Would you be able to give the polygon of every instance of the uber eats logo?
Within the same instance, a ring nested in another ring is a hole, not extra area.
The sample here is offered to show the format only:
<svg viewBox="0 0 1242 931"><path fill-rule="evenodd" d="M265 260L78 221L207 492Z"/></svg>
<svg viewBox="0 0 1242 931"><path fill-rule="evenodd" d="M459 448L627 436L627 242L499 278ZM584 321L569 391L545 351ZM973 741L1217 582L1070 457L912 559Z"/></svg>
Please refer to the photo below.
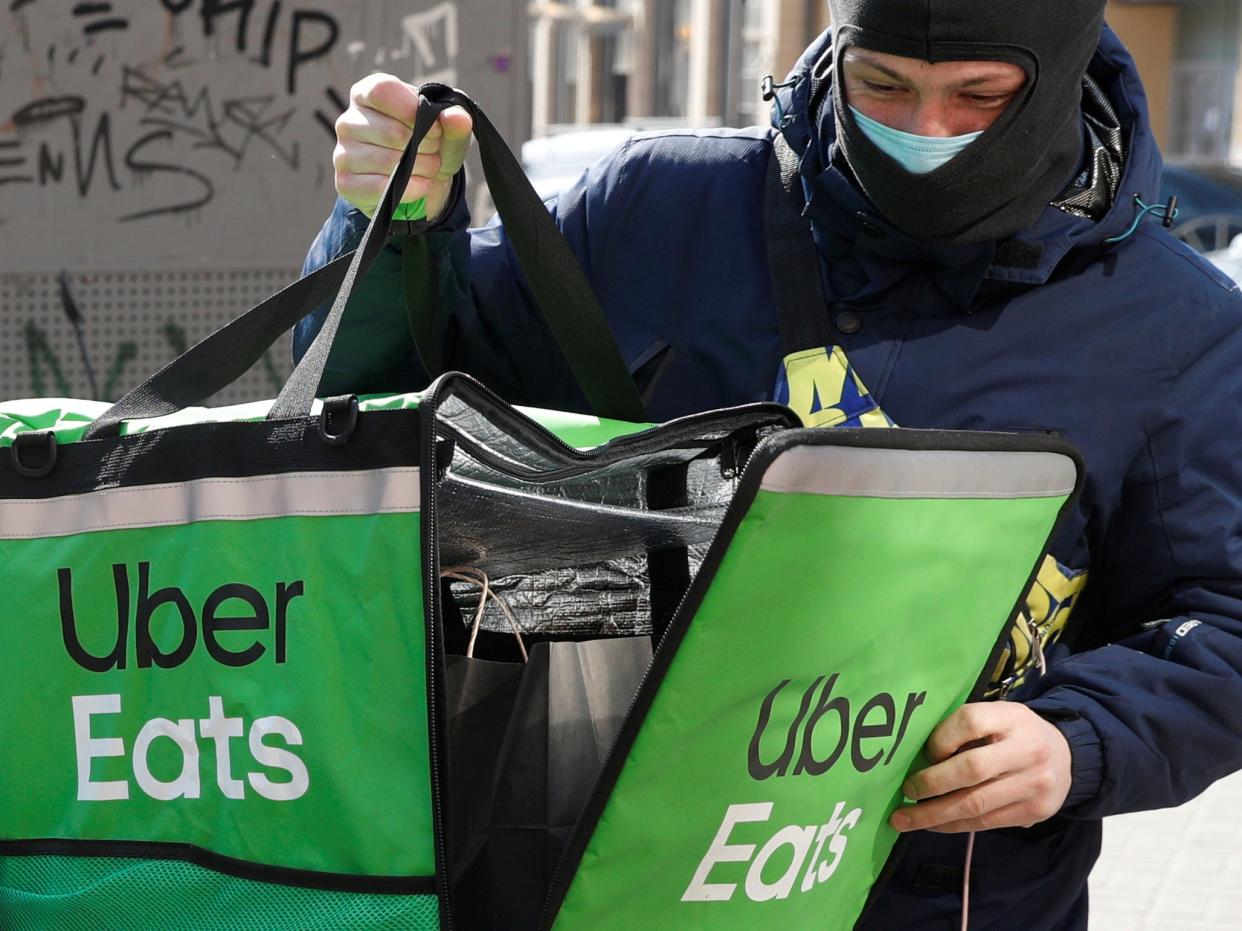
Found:
<svg viewBox="0 0 1242 931"><path fill-rule="evenodd" d="M110 766L109 775L115 778L121 768L107 758L127 758L139 791L154 799L200 798L204 790L200 773L200 741L210 742L215 755L215 790L228 799L245 799L248 790L275 802L298 799L309 789L309 775L303 760L287 748L302 745L301 730L286 717L266 716L249 721L226 714L222 695L203 696L203 717L173 719L156 717L146 722L131 738L96 735L110 732L103 719L122 713L122 694L74 695L71 700L76 753L77 797L81 802L129 799L130 779L98 778L92 771ZM115 595L115 623L102 643L92 635L93 651L85 646L78 627L99 630L97 611L112 612L97 603L75 605L72 569L58 569L60 627L65 649L74 663L92 672L178 668L200 649L213 661L227 667L242 667L263 662L286 664L291 607L305 593L303 581L277 582L268 593L235 581L218 586L198 605L176 585L154 588L151 563L138 562L135 583L129 565L112 566L112 585ZM159 767L164 779L152 772L153 757L165 764ZM257 768L234 759L247 753ZM136 681L134 691L140 694L144 687Z"/></svg>
<svg viewBox="0 0 1242 931"><path fill-rule="evenodd" d="M788 817L773 816L778 805L771 801L729 805L718 828L682 897L683 902L732 901L740 885L746 898L758 902L786 899L796 893L807 893L830 880L845 854L850 830L858 825L864 809L833 798L830 777L844 770L864 774L889 766L907 733L911 720L926 698L926 692L911 692L901 697L882 691L859 702L840 692L840 673L816 677L799 692L788 689L792 680L782 680L764 697L757 710L755 727L745 752L748 774L753 781L772 787L775 798L786 781L813 779L824 782L822 810L815 819L799 817L795 823L782 824ZM756 830L767 837L762 844L743 842L756 839ZM776 712L777 702L785 696L785 715Z"/></svg>

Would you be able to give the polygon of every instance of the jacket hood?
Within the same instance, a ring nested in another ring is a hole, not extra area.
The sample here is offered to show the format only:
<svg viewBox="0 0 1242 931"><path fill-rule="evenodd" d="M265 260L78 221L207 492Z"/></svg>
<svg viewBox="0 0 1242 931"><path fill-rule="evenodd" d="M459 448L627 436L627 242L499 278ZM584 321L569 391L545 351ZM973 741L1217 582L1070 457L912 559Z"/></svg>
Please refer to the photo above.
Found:
<svg viewBox="0 0 1242 931"><path fill-rule="evenodd" d="M890 278L894 264L914 265L929 273L945 299L962 309L970 309L986 281L998 286L1033 286L1047 281L1072 251L1096 254L1110 246L1104 241L1127 231L1137 214L1134 196L1153 201L1158 195L1162 161L1151 130L1144 91L1134 61L1114 32L1106 24L1088 71L1109 98L1120 121L1125 142L1125 162L1116 199L1101 220L1091 221L1049 206L1029 229L1004 240L970 245L934 244L914 240L895 228L861 192L837 146L829 90L832 73L831 33L825 32L804 53L774 97L772 124L783 132L793 149L802 154L801 171L815 240L837 271L833 290L846 297L873 288L877 278ZM839 262L847 254L853 261Z"/></svg>

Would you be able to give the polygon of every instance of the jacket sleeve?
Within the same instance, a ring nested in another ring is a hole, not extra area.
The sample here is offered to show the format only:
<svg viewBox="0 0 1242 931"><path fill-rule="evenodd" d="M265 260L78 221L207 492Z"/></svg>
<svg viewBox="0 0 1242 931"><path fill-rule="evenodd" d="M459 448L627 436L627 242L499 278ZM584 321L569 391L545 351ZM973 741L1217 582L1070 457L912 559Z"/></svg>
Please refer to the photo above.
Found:
<svg viewBox="0 0 1242 931"><path fill-rule="evenodd" d="M461 183L446 217L428 231L438 282L435 317L445 370L464 371L476 377L511 402L568 410L587 410L587 404L539 312L502 224L496 219L483 228L466 230L469 216ZM429 379L418 362L406 317L399 246L390 244L354 289L337 335L319 393L408 391L424 387ZM590 235L606 226L602 218L622 155L621 151L593 166L577 182L545 203L590 278ZM357 246L368 221L360 212L340 199L311 247L303 268L304 275ZM324 305L310 313L294 330L294 361L300 359L318 332L329 307Z"/></svg>
<svg viewBox="0 0 1242 931"><path fill-rule="evenodd" d="M1110 519L1102 553L1092 555L1092 601L1105 625L1118 632L1112 643L1074 655L1052 667L1026 703L1059 726L1071 745L1074 781L1062 815L1085 818L1178 805L1202 791L1214 781L1242 767L1242 375L1242 303L1236 286L1201 298L1192 313L1180 314L1169 325L1181 332L1169 341L1196 347L1173 361L1175 374L1129 468L1120 505Z"/></svg>
<svg viewBox="0 0 1242 931"><path fill-rule="evenodd" d="M428 379L417 359L405 310L400 247L392 242L379 254L367 275L357 281L343 317L319 389L319 394L403 392L423 387ZM357 248L368 223L367 216L340 197L311 246L302 268L303 276ZM456 300L458 274L451 258L462 251L457 241L464 237L468 218L462 184L457 184L446 218L428 231L432 256L440 281L438 292L442 304ZM332 304L328 302L315 308L296 325L293 336L293 359L298 363L319 332Z"/></svg>

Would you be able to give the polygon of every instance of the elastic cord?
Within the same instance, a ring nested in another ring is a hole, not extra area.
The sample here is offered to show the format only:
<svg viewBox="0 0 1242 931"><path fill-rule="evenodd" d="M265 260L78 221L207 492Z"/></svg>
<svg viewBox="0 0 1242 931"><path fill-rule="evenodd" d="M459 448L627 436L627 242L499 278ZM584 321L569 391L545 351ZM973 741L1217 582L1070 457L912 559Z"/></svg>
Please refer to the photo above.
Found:
<svg viewBox="0 0 1242 931"><path fill-rule="evenodd" d="M770 75L765 76L761 82L761 94L764 101L773 103L776 117L776 124L781 128L787 126L789 121L786 116L780 99L776 91L783 88L796 88L802 79L802 74L797 74L791 80L781 83L775 82L774 77Z"/></svg>
<svg viewBox="0 0 1242 931"><path fill-rule="evenodd" d="M1104 242L1111 245L1123 242L1136 232L1141 222L1149 213L1154 214L1160 218L1166 227L1176 219L1179 213L1179 209L1175 204L1175 199L1171 199L1170 204L1147 204L1142 200L1141 195L1135 194L1133 200L1134 206L1140 209L1129 228L1123 233L1117 236L1107 238Z"/></svg>
<svg viewBox="0 0 1242 931"><path fill-rule="evenodd" d="M961 922L960 927L961 931L969 931L970 878L976 835L974 830L968 834L963 870ZM1021 618L1027 628L1031 641L1030 650L1040 677L1044 676L1047 671L1046 656L1043 647L1044 633L1026 611L1021 611ZM1143 216L1154 208L1144 205L1144 209L1127 235L1132 233ZM1172 217L1176 217L1177 211L1175 205L1172 210ZM1164 209L1162 206L1153 209Z"/></svg>

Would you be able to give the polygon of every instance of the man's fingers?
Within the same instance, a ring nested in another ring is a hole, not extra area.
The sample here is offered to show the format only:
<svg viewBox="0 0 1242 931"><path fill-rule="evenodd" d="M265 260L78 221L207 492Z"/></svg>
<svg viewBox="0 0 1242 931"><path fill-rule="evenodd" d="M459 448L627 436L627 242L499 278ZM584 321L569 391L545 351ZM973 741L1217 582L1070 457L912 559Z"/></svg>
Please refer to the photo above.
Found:
<svg viewBox="0 0 1242 931"><path fill-rule="evenodd" d="M337 140L343 143L355 142L379 146L400 151L404 149L410 138L411 132L410 128L397 119L370 108L351 108L341 114L336 123Z"/></svg>
<svg viewBox="0 0 1242 931"><path fill-rule="evenodd" d="M348 191L341 191L342 196L361 207L370 213L382 198L389 176L378 174L353 175L346 186ZM398 202L405 203L428 196L436 182L432 179L422 176L412 176Z"/></svg>
<svg viewBox="0 0 1242 931"><path fill-rule="evenodd" d="M338 193L348 201L358 207L368 217L372 216L382 196L388 181L388 175L368 174L351 176L346 183L338 182ZM412 177L405 190L399 199L400 203L408 203L429 196L435 183L432 179L421 177Z"/></svg>
<svg viewBox="0 0 1242 931"><path fill-rule="evenodd" d="M364 108L374 110L398 121L408 129L413 127L417 113L419 100L416 88L392 75L375 72L355 83L350 90L351 108Z"/></svg>
<svg viewBox="0 0 1242 931"><path fill-rule="evenodd" d="M1051 817L1060 809L1070 789L1072 759L1068 744L1058 729L1022 704L997 703L965 705L944 721L928 741L927 754L934 764L908 778L903 790L917 804L895 810L889 822L899 831L927 829L948 832L986 829L1001 826L1028 826Z"/></svg>
<svg viewBox="0 0 1242 931"><path fill-rule="evenodd" d="M384 175L391 174L401 157L401 151L387 147L361 143L352 142L348 145L338 144L333 154L333 164L339 180L349 175L379 174Z"/></svg>
<svg viewBox="0 0 1242 931"><path fill-rule="evenodd" d="M925 752L931 762L938 763L947 759L969 744L985 740L1004 731L1008 717L1006 704L998 702L965 704L936 727L926 743Z"/></svg>
<svg viewBox="0 0 1242 931"><path fill-rule="evenodd" d="M373 74L356 83L351 89L351 105L336 121L337 146L333 154L337 191L349 202L371 216L380 199L388 176L395 169L400 154L408 144L418 111L418 90L391 75ZM459 171L470 143L473 122L467 111L460 107L450 107L441 113L420 142L411 180L402 196L402 203L426 197L428 214L434 220L445 211L451 187L450 180Z"/></svg>
<svg viewBox="0 0 1242 931"><path fill-rule="evenodd" d="M965 833L973 831L982 831L1010 827L1018 827L1027 828L1045 819L1038 816L1030 803L1025 800L986 813L978 817L941 824L927 829L936 833Z"/></svg>
<svg viewBox="0 0 1242 931"><path fill-rule="evenodd" d="M355 142L402 151L409 142L411 131L405 124L376 110L365 108L350 108L337 119L336 128L338 140L345 143ZM468 124L464 137L449 139L441 122L437 120L420 142L418 151L425 154L438 153L451 147L459 166L470 140Z"/></svg>
<svg viewBox="0 0 1242 931"><path fill-rule="evenodd" d="M890 819L892 826L900 831L931 829L951 823L974 820L1029 798L1031 789L1021 777L1000 777L984 784L962 789L897 810Z"/></svg>
<svg viewBox="0 0 1242 931"><path fill-rule="evenodd" d="M439 120L444 132L446 141L463 141L469 138L473 128L473 122L469 113L463 108L459 106L452 106L443 111L440 115Z"/></svg>
<svg viewBox="0 0 1242 931"><path fill-rule="evenodd" d="M984 783L1007 773L1021 770L1035 762L1033 751L1029 747L1004 740L962 751L946 760L911 775L903 785L903 791L907 798L915 800L927 799Z"/></svg>
<svg viewBox="0 0 1242 931"><path fill-rule="evenodd" d="M470 146L473 124L470 114L461 107L450 107L441 114L437 126L442 128L443 134L439 150L442 160L441 176L445 178L453 176L460 167Z"/></svg>
<svg viewBox="0 0 1242 931"><path fill-rule="evenodd" d="M397 167L402 151L379 146L356 143L351 143L347 146L338 144L333 156L334 167L339 179L351 174L363 175L368 174L389 175ZM435 179L441 171L442 159L438 153L416 155L412 175Z"/></svg>

